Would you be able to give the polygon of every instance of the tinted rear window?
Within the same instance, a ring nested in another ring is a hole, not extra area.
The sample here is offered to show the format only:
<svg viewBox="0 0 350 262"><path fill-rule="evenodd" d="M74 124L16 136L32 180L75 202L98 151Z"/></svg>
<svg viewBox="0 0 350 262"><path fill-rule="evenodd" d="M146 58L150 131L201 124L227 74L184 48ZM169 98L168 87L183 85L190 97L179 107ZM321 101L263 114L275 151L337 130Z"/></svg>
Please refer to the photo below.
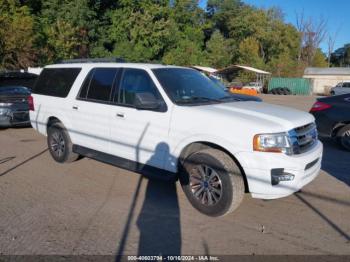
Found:
<svg viewBox="0 0 350 262"><path fill-rule="evenodd" d="M33 93L38 94L51 96L62 97L66 97L68 94L76 78L80 72L82 68L48 68L43 70L38 79L33 89Z"/></svg>
<svg viewBox="0 0 350 262"><path fill-rule="evenodd" d="M109 102L111 94L113 88L113 84L116 84L117 75L120 69L118 68L94 68L88 75L85 80L82 86L79 94L79 98L84 100L88 100L105 102Z"/></svg>
<svg viewBox="0 0 350 262"><path fill-rule="evenodd" d="M8 73L0 73L0 87L7 86L21 86L29 88L32 88L38 76L38 75L33 74L25 72L24 73L20 72L10 72Z"/></svg>

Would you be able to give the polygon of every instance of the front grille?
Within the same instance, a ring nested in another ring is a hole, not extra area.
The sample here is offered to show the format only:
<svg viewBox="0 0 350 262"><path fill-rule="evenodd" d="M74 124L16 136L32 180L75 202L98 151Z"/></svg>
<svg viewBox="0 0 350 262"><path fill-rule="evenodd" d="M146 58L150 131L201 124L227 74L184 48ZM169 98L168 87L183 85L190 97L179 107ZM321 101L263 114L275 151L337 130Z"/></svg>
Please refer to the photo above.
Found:
<svg viewBox="0 0 350 262"><path fill-rule="evenodd" d="M311 123L300 127L298 127L290 131L289 134L292 144L293 150L293 154L301 154L306 152L309 150L316 144L317 140L317 131L315 123Z"/></svg>

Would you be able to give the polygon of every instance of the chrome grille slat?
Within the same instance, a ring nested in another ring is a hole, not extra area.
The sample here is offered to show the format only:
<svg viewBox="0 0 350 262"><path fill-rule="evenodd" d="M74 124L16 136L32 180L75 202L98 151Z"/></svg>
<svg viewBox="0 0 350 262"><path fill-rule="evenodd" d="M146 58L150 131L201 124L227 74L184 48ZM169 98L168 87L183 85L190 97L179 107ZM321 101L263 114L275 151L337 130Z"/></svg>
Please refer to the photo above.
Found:
<svg viewBox="0 0 350 262"><path fill-rule="evenodd" d="M305 128L300 129L300 128L295 129L296 132L299 137L302 136L306 135L308 133L316 127L315 124L310 124L306 126L303 127Z"/></svg>
<svg viewBox="0 0 350 262"><path fill-rule="evenodd" d="M316 142L317 140L317 132L315 123L311 123L300 127L298 127L290 131L289 134L293 149L293 154L301 154L306 152L311 149Z"/></svg>

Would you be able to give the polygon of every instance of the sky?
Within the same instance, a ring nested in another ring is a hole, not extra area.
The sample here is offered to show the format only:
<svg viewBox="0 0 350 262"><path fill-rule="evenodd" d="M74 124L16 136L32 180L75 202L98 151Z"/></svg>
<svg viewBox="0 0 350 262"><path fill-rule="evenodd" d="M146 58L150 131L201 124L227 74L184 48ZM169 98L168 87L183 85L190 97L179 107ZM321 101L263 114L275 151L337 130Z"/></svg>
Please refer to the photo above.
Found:
<svg viewBox="0 0 350 262"><path fill-rule="evenodd" d="M295 24L296 22L296 13L304 12L305 17L309 17L316 20L322 17L327 20L328 30L333 37L336 34L335 44L334 49L340 48L345 44L350 42L350 0L245 0L242 2L258 7L265 8L274 7L272 6L280 7L285 16L285 22ZM328 49L326 41L320 45L325 53ZM200 5L204 8L206 4L206 0L200 0Z"/></svg>

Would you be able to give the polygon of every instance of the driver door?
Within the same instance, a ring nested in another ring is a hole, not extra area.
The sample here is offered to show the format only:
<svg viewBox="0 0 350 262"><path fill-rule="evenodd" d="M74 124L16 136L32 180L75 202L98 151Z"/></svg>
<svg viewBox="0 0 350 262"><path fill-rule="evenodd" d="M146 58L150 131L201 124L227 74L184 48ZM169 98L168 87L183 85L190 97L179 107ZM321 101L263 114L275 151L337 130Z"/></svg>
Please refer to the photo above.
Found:
<svg viewBox="0 0 350 262"><path fill-rule="evenodd" d="M135 94L139 92L142 93L148 92L153 94L156 98L165 103L162 98L148 72L142 69L126 68L123 71L122 76L114 97L114 105L111 111L110 124L111 128L110 147L111 154L140 163L149 165L163 169L165 157L170 153L167 145L170 117L169 111L159 110L138 110L135 106Z"/></svg>

